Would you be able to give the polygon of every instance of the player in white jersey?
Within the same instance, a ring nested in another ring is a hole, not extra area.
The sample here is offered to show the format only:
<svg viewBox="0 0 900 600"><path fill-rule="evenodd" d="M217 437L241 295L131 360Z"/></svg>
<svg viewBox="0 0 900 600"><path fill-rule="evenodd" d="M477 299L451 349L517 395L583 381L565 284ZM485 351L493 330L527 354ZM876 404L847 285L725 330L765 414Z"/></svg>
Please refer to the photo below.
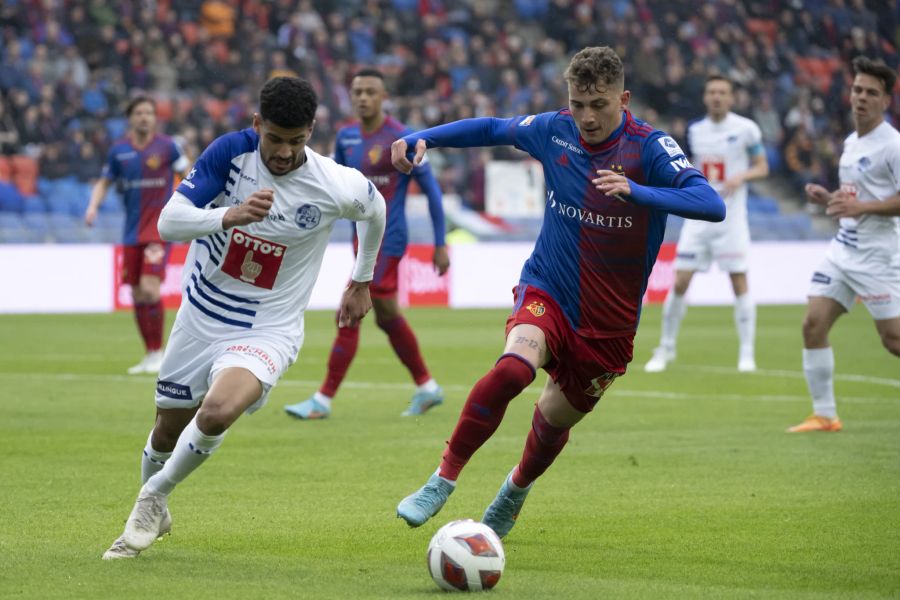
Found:
<svg viewBox="0 0 900 600"><path fill-rule="evenodd" d="M853 307L858 296L873 318L884 348L896 356L900 356L900 210L900 133L884 120L897 76L895 71L880 61L858 56L853 62L854 76L850 99L855 131L846 138L839 164L840 188L831 193L817 184L806 185L807 198L812 202L826 205L827 214L840 219L840 229L831 243L825 258L812 276L807 311L802 328L804 341L803 367L813 405L813 414L799 424L788 429L789 432L840 431L843 425L837 415L833 383L834 355L827 336L838 318Z"/></svg>
<svg viewBox="0 0 900 600"><path fill-rule="evenodd" d="M166 500L173 489L219 447L228 429L243 412L251 412L264 404L271 389L296 357L303 340L303 317L334 223L342 217L356 221L360 245L352 278L341 299L340 324L356 325L372 306L368 289L385 225L385 200L359 171L342 166L306 147L313 129L317 100L310 83L292 76L271 79L261 90L259 113L254 115L252 128L218 137L204 152L159 216L159 231L165 240L192 241L183 281L183 298L162 363L156 390L157 416L142 456L142 486L124 532L104 555L104 559L135 557L172 527Z"/></svg>
<svg viewBox="0 0 900 600"><path fill-rule="evenodd" d="M755 336L756 308L748 292L747 269L750 235L747 214L747 181L767 176L769 172L760 129L753 121L730 112L734 99L732 81L716 74L707 79L703 99L708 114L704 118L690 125L687 132L690 157L695 166L701 170L726 203L726 219L718 223L693 220L686 220L680 234L675 263L676 274L674 287L667 296L663 309L661 341L645 368L646 372L661 372L676 356L677 333L687 308L685 297L695 271L707 271L715 259L721 269L729 273L735 297L734 317L739 339L738 371L747 372L756 370L754 342Z"/></svg>

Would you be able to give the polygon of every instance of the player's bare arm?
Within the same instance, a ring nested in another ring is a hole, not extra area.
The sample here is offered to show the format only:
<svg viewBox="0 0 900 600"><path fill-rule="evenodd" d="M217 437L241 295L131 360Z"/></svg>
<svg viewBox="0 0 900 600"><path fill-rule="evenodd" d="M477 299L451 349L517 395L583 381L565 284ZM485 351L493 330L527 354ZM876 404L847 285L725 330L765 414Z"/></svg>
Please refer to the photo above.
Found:
<svg viewBox="0 0 900 600"><path fill-rule="evenodd" d="M446 246L435 246L432 260L435 270L439 275L443 275L448 271L450 264L449 254Z"/></svg>
<svg viewBox="0 0 900 600"><path fill-rule="evenodd" d="M272 206L274 199L274 191L270 189L262 189L254 192L243 201L240 205L229 208L222 220L223 229L228 229L235 226L246 225L264 220L267 216Z"/></svg>
<svg viewBox="0 0 900 600"><path fill-rule="evenodd" d="M100 177L92 189L90 200L84 216L84 222L89 227L93 226L96 220L99 208L106 196L110 184L110 180L103 177Z"/></svg>
<svg viewBox="0 0 900 600"><path fill-rule="evenodd" d="M407 158L408 146L406 141L401 138L395 141L391 147L391 157L393 166L398 170L406 174L410 174L413 168L421 163L424 157L427 145L425 140L419 139L415 148L415 155L412 161Z"/></svg>
<svg viewBox="0 0 900 600"><path fill-rule="evenodd" d="M351 280L342 295L340 306L339 321L339 327L355 327L371 309L372 305L369 289L371 281L361 282Z"/></svg>
<svg viewBox="0 0 900 600"><path fill-rule="evenodd" d="M896 194L880 202L861 202L854 195L839 191L832 195L831 200L827 203L826 214L836 218L848 217L853 218L866 214L871 214L888 217L893 216L900 216L900 194Z"/></svg>
<svg viewBox="0 0 900 600"><path fill-rule="evenodd" d="M752 157L752 166L742 173L730 178L725 181L723 195L729 195L733 193L745 183L749 181L766 177L769 173L769 166L765 154L758 154Z"/></svg>

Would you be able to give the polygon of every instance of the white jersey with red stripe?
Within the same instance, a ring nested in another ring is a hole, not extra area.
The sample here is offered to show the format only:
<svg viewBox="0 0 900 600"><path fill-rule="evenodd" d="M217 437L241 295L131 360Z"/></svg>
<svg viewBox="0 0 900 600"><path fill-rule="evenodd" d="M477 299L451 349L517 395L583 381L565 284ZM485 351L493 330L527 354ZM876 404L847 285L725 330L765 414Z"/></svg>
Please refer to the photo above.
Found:
<svg viewBox="0 0 900 600"><path fill-rule="evenodd" d="M384 201L377 189L357 170L340 165L306 147L306 163L282 176L272 175L262 161L258 150L259 138L251 128L220 137L203 153L177 190L197 207L213 209L239 205L254 191L267 188L274 190L274 202L265 220L200 237L192 242L184 270L182 304L175 322L198 339L212 341L232 336L241 331L287 336L298 350L302 342L304 313L317 277L334 223L341 218L362 221L384 220Z"/></svg>
<svg viewBox="0 0 900 600"><path fill-rule="evenodd" d="M839 176L841 189L854 195L860 202L880 202L900 192L900 132L888 123L884 122L860 138L855 131L846 138L839 163ZM900 269L900 217L866 214L855 218L840 218L840 228L829 248L828 257L840 265L862 271L881 270L888 264Z"/></svg>

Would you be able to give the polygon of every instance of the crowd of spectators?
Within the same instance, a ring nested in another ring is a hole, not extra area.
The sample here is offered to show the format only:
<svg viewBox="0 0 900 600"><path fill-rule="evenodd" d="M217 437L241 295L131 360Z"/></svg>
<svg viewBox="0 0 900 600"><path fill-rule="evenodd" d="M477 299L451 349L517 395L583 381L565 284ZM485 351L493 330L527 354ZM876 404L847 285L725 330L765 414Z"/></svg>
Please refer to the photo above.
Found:
<svg viewBox="0 0 900 600"><path fill-rule="evenodd" d="M294 73L312 81L321 98L313 147L328 154L338 125L352 116L347 86L355 70L367 65L383 69L392 95L388 108L414 129L472 116L505 116L559 109L567 103L561 74L571 53L587 45L611 45L624 57L636 114L680 138L689 120L704 114L701 99L705 77L712 72L724 73L739 84L735 110L759 122L772 163L796 186L814 180L833 187L841 141L850 129L848 114L849 61L859 53L880 58L897 68L898 0L708 0L700 3L663 0L279 0L4 0L0 6L0 154L26 154L38 158L42 178L74 177L86 182L99 175L109 144L126 129L122 110L128 98L142 91L158 98L161 129L181 140L189 154L195 157L217 134L249 125L259 87L271 76ZM510 150L445 152L438 159L443 190L458 193L475 209L483 207L483 164L493 156L508 157ZM892 120L900 115L894 102Z"/></svg>

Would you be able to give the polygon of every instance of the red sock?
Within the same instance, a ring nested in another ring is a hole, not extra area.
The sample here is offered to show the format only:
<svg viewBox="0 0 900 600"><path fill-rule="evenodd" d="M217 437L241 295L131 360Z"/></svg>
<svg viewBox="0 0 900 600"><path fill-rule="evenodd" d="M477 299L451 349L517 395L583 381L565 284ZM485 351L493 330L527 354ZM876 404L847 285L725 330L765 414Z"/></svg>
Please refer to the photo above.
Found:
<svg viewBox="0 0 900 600"><path fill-rule="evenodd" d="M394 351L409 371L417 385L421 385L431 378L420 352L416 336L404 317L400 316L390 321L382 321L376 320L376 324L387 334Z"/></svg>
<svg viewBox="0 0 900 600"><path fill-rule="evenodd" d="M147 305L147 331L146 342L148 351L157 351L162 348L165 314L164 306L161 299L153 303Z"/></svg>
<svg viewBox="0 0 900 600"><path fill-rule="evenodd" d="M359 342L360 328L356 327L339 327L328 361L328 370L324 381L319 391L323 395L333 398L344 378L356 354Z"/></svg>
<svg viewBox="0 0 900 600"><path fill-rule="evenodd" d="M147 352L158 351L162 345L162 335L164 318L163 301L159 300L154 303L139 303L134 305L134 313L138 328L145 345Z"/></svg>
<svg viewBox="0 0 900 600"><path fill-rule="evenodd" d="M497 362L492 370L476 383L469 395L455 429L449 441L440 466L440 476L455 481L462 469L476 451L490 438L501 422L509 402L525 389L535 378L535 369L526 360L516 354L504 354Z"/></svg>
<svg viewBox="0 0 900 600"><path fill-rule="evenodd" d="M516 486L525 488L546 471L565 446L569 437L569 428L561 428L550 425L536 406L535 408L531 430L529 433L521 460L513 474L513 482Z"/></svg>

